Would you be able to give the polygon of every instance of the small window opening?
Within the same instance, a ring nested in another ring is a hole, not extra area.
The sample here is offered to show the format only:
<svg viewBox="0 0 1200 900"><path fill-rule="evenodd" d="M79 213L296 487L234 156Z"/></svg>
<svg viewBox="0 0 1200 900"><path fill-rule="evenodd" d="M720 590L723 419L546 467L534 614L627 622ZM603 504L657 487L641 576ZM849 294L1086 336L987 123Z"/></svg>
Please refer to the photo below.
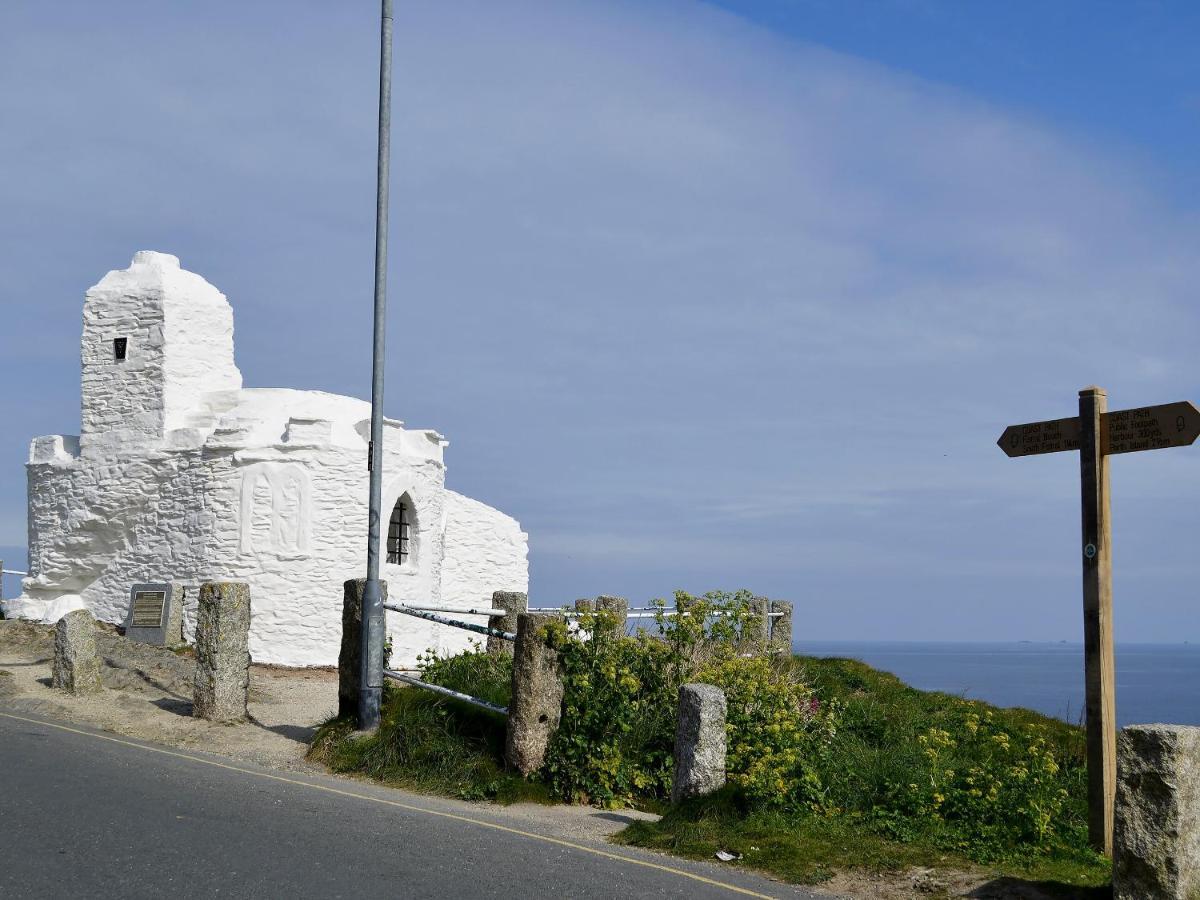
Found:
<svg viewBox="0 0 1200 900"><path fill-rule="evenodd" d="M128 339L123 337L113 339L113 345L114 357L116 361L125 361L127 354L127 349Z"/></svg>
<svg viewBox="0 0 1200 900"><path fill-rule="evenodd" d="M387 563L402 565L408 560L409 554L410 511L407 499L403 496L397 502L393 509L389 523L387 542Z"/></svg>

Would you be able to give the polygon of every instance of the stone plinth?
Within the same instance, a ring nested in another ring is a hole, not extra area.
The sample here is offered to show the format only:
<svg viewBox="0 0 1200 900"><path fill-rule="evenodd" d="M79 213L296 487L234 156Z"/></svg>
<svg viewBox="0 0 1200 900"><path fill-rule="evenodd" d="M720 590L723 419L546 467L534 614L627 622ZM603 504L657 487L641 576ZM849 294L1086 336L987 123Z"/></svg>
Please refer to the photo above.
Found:
<svg viewBox="0 0 1200 900"><path fill-rule="evenodd" d="M351 579L344 583L341 642L338 660L339 685L338 690L338 717L357 716L357 711L361 678L362 600L366 579ZM386 603L388 599L388 583L381 580L380 585L382 602ZM386 609L384 613L386 622Z"/></svg>
<svg viewBox="0 0 1200 900"><path fill-rule="evenodd" d="M247 701L249 681L249 664L248 639L251 616L249 585L241 582L206 582L200 587L196 629L196 665L194 681L193 716L223 723L243 722L247 716Z"/></svg>
<svg viewBox="0 0 1200 900"><path fill-rule="evenodd" d="M522 592L495 591L492 596L492 608L505 610L505 616L491 616L488 621L489 627L515 634L519 615L526 612L528 608L527 594ZM486 644L486 650L489 655L513 654L513 643L504 639L489 635Z"/></svg>
<svg viewBox="0 0 1200 900"><path fill-rule="evenodd" d="M545 624L557 620L557 616L523 613L518 615L512 677L512 687L506 738L506 762L525 776L542 767L547 747L559 724L564 689L558 665L558 653L546 645L541 633Z"/></svg>
<svg viewBox="0 0 1200 900"><path fill-rule="evenodd" d="M726 700L723 690L713 685L698 683L681 685L675 748L675 771L672 789L672 802L711 793L725 785L726 746Z"/></svg>
<svg viewBox="0 0 1200 900"><path fill-rule="evenodd" d="M95 620L88 610L76 610L68 613L58 620L55 631L52 683L54 687L76 694L98 693L102 688L100 672L100 657L97 649Z"/></svg>
<svg viewBox="0 0 1200 900"><path fill-rule="evenodd" d="M1114 841L1114 900L1195 900L1200 897L1200 727L1161 725L1140 725L1123 728L1118 735Z"/></svg>
<svg viewBox="0 0 1200 900"><path fill-rule="evenodd" d="M790 656L792 651L792 622L793 606L791 602L772 600L770 604L770 628L769 649L773 653Z"/></svg>

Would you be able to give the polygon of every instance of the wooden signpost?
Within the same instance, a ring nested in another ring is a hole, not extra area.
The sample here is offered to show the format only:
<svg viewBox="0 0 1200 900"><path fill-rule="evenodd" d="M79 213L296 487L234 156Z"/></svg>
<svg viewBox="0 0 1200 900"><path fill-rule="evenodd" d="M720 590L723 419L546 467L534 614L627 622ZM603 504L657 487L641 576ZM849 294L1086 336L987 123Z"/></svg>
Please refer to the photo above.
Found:
<svg viewBox="0 0 1200 900"><path fill-rule="evenodd" d="M1110 504L1107 455L1190 445L1200 436L1200 409L1188 401L1107 413L1106 391L1096 386L1079 391L1079 417L1008 426L997 443L1010 458L1078 449L1080 455L1082 510L1082 555L1085 656L1085 697L1088 780L1089 838L1094 848L1111 856L1116 772L1115 683L1112 625Z"/></svg>

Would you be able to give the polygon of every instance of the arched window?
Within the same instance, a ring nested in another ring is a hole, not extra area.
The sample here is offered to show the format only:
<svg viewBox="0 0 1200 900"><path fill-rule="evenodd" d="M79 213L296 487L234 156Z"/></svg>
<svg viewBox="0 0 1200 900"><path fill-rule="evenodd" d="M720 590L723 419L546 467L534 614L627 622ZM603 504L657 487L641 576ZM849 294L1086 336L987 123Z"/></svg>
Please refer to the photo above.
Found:
<svg viewBox="0 0 1200 900"><path fill-rule="evenodd" d="M398 500L393 508L389 522L387 541L387 562L391 564L403 565L407 562L409 555L411 512L411 502L406 494Z"/></svg>

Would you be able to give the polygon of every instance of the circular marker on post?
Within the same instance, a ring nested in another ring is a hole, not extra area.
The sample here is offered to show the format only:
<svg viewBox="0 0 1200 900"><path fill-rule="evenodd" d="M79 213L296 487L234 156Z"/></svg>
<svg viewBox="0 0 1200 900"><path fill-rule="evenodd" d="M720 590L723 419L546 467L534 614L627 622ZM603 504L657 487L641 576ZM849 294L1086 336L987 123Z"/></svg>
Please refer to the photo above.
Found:
<svg viewBox="0 0 1200 900"><path fill-rule="evenodd" d="M1088 543L1084 548L1084 554L1088 559L1092 559L1096 556L1097 550L1096 546L1092 543Z"/></svg>

